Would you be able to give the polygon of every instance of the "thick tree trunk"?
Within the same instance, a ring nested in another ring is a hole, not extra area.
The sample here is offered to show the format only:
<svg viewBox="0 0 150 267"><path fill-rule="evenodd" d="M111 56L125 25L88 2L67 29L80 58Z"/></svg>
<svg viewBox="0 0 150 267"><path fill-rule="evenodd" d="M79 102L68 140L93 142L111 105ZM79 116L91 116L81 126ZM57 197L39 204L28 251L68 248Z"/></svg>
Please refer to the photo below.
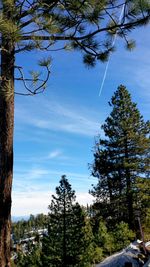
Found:
<svg viewBox="0 0 150 267"><path fill-rule="evenodd" d="M1 70L0 93L0 267L10 267L10 245L11 239L10 241L11 231L11 192L12 188L13 166L13 139L14 117L14 45L10 39L2 36L2 45L3 49L1 53Z"/></svg>

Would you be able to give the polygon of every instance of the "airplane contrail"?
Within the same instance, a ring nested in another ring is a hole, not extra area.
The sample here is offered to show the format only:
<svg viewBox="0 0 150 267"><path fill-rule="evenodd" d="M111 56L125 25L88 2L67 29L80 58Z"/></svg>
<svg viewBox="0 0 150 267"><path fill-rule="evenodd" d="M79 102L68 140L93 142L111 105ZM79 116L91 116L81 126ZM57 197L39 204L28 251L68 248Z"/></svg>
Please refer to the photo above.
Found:
<svg viewBox="0 0 150 267"><path fill-rule="evenodd" d="M102 81L99 92L99 96L100 98L103 89L107 74L110 61L110 56L109 58L106 65ZM124 9L124 3L119 17L119 22L120 24L123 15ZM112 45L113 46L114 46L117 38L117 34L116 32L113 40Z"/></svg>

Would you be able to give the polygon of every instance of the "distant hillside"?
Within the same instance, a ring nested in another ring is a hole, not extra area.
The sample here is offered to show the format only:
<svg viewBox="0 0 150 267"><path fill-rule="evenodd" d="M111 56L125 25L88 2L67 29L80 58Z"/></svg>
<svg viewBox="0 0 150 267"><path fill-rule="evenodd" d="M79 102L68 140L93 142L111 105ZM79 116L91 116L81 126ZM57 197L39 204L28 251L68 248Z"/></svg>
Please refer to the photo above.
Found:
<svg viewBox="0 0 150 267"><path fill-rule="evenodd" d="M23 220L28 220L30 216L26 215L22 216L12 216L12 222L15 222Z"/></svg>

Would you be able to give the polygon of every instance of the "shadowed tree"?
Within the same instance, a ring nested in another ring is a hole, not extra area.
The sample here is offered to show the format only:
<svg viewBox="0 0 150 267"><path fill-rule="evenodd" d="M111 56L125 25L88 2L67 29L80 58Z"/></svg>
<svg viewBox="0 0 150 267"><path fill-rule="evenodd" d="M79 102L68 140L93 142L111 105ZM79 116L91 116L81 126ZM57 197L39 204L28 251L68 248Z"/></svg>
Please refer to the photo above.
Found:
<svg viewBox="0 0 150 267"><path fill-rule="evenodd" d="M14 118L14 93L22 95L34 95L44 91L46 82L50 74L50 58L40 61L39 65L45 68L45 78L41 77L39 72L32 71L31 76L25 78L22 66L17 66L15 63L16 56L24 51L29 52L34 50L45 51L70 50L74 49L79 50L83 53L83 59L84 63L94 67L96 60L106 61L113 48L112 40L116 34L125 40L127 46L130 50L134 46L134 42L128 40L127 37L128 32L138 26L146 25L149 21L150 15L150 5L148 0L128 0L124 1L116 0L105 0L101 1L93 0L74 0L76 1L53 0L49 1L45 0L1 0L0 5L0 43L1 61L0 84L0 266L10 266L10 229L11 197L13 166L13 140ZM22 81L25 87L26 91L14 92L14 80ZM123 17L119 19L121 8L123 11Z"/></svg>

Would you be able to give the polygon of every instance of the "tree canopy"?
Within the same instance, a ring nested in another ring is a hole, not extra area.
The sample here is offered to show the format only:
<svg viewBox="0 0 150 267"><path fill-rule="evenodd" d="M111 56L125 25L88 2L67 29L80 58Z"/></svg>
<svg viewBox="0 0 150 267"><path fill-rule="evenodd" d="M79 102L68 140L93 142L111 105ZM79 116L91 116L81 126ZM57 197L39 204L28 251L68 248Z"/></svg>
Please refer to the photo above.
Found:
<svg viewBox="0 0 150 267"><path fill-rule="evenodd" d="M119 37L123 38L128 49L132 49L135 44L133 40L128 39L128 33L136 27L145 25L149 22L150 14L150 4L148 0L140 0L114 1L107 0L99 1L95 0L57 1L46 1L42 0L36 1L34 0L30 1L26 0L22 1L7 0L3 0L0 9L0 31L1 35L0 42L1 51L5 51L5 40L9 40L14 46L14 52L16 55L21 52L27 52L35 50L51 52L61 50L80 50L83 54L83 60L85 64L92 66L96 65L96 60L104 61L108 59L109 53L114 51L114 45L113 40L116 33ZM47 57L46 59L39 61L39 65L43 67L47 70L47 75L43 81L39 72L32 72L30 78L25 78L23 71L22 66L15 66L16 74L16 80L23 81L25 87L27 91L25 94L33 94L41 92L45 88L45 84L50 74L49 64L51 63L51 58ZM37 81L41 83L33 89L30 85L34 86Z"/></svg>
<svg viewBox="0 0 150 267"><path fill-rule="evenodd" d="M102 126L105 134L105 139L98 138L96 142L94 154L94 162L91 166L92 174L98 178L98 183L91 192L97 199L97 201L101 206L101 213L105 218L115 220L113 221L118 221L122 220L126 222L132 227L135 222L135 209L143 213L144 206L148 205L148 198L146 198L146 194L144 194L144 199L142 199L143 194L142 193L141 183L145 183L149 177L149 168L150 160L149 156L150 142L149 136L150 132L150 125L149 120L145 122L136 105L131 99L131 97L125 86L120 85L114 95L113 94L110 104L112 110Z"/></svg>
<svg viewBox="0 0 150 267"><path fill-rule="evenodd" d="M60 185L56 189L56 195L53 195L51 203L49 207L48 224L48 235L44 237L42 244L42 262L43 266L58 266L63 267L82 266L88 266L89 262L84 258L88 255L87 251L89 246L89 237L87 237L86 230L85 214L79 204L75 202L75 192L72 188L65 176L61 176Z"/></svg>
<svg viewBox="0 0 150 267"><path fill-rule="evenodd" d="M44 0L2 0L0 3L0 45L1 61L0 65L1 69L0 74L0 172L0 204L1 208L0 213L0 265L10 267L10 232L11 226L10 222L11 206L11 196L13 172L13 140L14 118L14 94L25 95L34 95L43 92L50 75L51 71L50 67L51 63L51 59L48 55L59 50L76 50L83 53L83 62L89 66L95 66L97 60L104 61L108 59L109 55L114 49L114 39L116 34L121 37L125 41L127 48L132 49L134 46L134 42L128 39L128 33L136 27L145 25L149 23L150 15L150 5L149 0L101 0L74 0L54 0L50 1ZM46 57L39 60L39 66L45 69L42 76L40 71L31 71L29 76L26 77L22 66L17 66L16 62L16 58L19 53L26 52L35 51L47 52ZM14 81L22 82L26 91L22 91L23 86L20 86L21 90L16 91L14 87Z"/></svg>

